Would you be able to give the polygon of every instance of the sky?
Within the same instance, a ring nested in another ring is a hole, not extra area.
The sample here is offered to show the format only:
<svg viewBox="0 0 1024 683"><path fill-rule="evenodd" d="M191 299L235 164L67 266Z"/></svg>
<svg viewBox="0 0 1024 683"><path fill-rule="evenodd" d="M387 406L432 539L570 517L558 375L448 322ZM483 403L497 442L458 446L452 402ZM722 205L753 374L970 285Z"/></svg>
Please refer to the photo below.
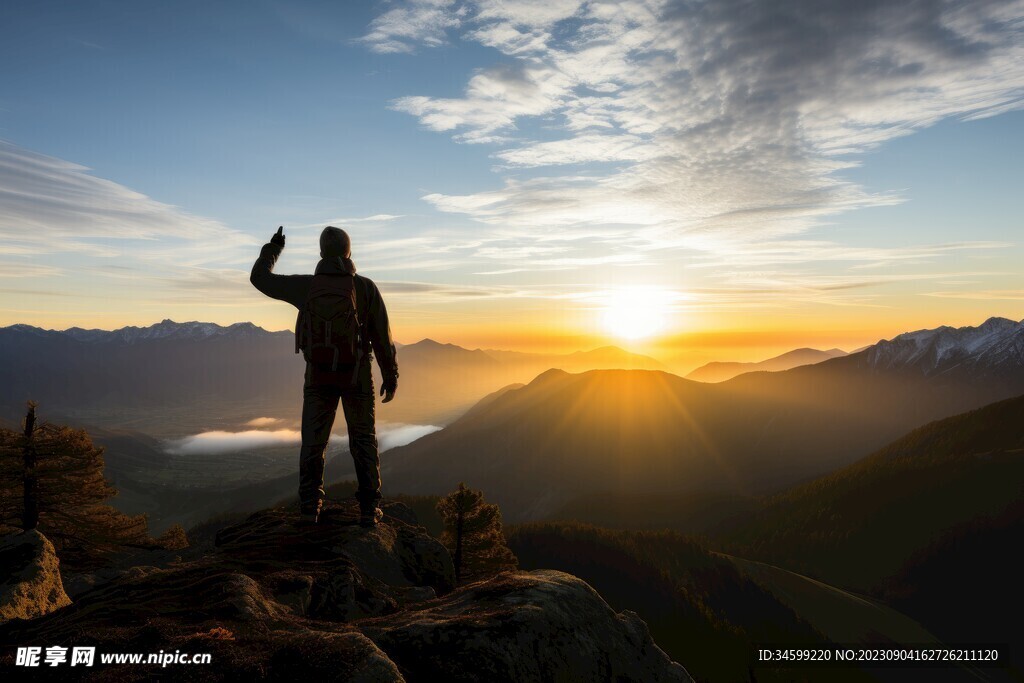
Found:
<svg viewBox="0 0 1024 683"><path fill-rule="evenodd" d="M1024 319L1024 198L1024 2L805 0L740 1L414 0L407 2L56 2L13 0L0 4L0 325L26 323L49 328L143 326L164 319L254 323L284 330L295 320L290 306L264 298L248 284L248 272L262 245L281 224L289 240L277 272L310 272L318 259L317 232L328 223L349 231L358 270L380 285L400 343L429 337L469 347L568 350L613 343L666 358L748 360L800 346L853 348L912 329L980 323L992 315Z"/></svg>

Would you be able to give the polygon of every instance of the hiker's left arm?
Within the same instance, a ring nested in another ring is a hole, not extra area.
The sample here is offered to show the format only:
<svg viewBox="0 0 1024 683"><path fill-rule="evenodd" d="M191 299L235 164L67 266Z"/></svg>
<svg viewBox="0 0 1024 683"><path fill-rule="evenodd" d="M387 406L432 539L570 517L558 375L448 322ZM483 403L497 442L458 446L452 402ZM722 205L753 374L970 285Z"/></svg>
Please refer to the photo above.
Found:
<svg viewBox="0 0 1024 683"><path fill-rule="evenodd" d="M284 248L285 240L282 226L262 249L259 257L254 264L251 271L250 280L254 287L267 296L293 304L297 307L301 306L305 295L303 277L294 275L281 275L273 273L273 269Z"/></svg>
<svg viewBox="0 0 1024 683"><path fill-rule="evenodd" d="M371 346L382 374L382 389L384 393L393 396L396 390L398 377L397 354L393 340L387 311L382 297L377 286L373 284L370 293L368 330Z"/></svg>

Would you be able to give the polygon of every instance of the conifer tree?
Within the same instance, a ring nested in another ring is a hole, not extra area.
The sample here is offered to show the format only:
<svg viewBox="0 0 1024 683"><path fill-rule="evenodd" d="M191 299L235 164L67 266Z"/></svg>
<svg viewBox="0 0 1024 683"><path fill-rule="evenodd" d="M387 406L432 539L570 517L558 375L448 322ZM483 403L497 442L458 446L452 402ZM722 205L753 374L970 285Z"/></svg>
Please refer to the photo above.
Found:
<svg viewBox="0 0 1024 683"><path fill-rule="evenodd" d="M0 429L0 533L9 533L19 528L27 530L37 528L55 545L63 565L80 571L101 566L109 553L125 547L153 548L157 543L148 535L146 515L128 516L105 503L117 493L104 476L103 449L95 446L85 430L37 422L34 403L30 403L22 431Z"/></svg>
<svg viewBox="0 0 1024 683"><path fill-rule="evenodd" d="M497 505L484 502L482 493L466 487L464 483L460 483L457 490L437 502L437 509L444 522L442 541L452 551L457 583L485 578L501 571L518 567L517 559L508 546L502 529L501 514Z"/></svg>

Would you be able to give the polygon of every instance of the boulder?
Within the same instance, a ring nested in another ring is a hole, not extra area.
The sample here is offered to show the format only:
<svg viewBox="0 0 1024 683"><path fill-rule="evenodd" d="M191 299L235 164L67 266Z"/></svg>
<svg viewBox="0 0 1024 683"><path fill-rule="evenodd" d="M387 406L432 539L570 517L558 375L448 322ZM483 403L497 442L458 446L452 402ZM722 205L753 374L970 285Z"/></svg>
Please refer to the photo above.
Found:
<svg viewBox="0 0 1024 683"><path fill-rule="evenodd" d="M691 681L684 668L671 660L653 641L645 623L633 612L615 613L594 589L577 577L559 571L541 570L530 572L506 572L488 580L465 586L442 598L418 605L389 617L364 620L357 626L387 654L411 680L515 682L574 680L585 681Z"/></svg>
<svg viewBox="0 0 1024 683"><path fill-rule="evenodd" d="M447 549L415 522L415 514L404 504L387 501L381 504L385 515L383 523L369 530L358 526L358 508L353 504L330 504L323 509L318 525L296 525L294 512L279 509L257 512L242 522L221 529L216 535L216 545L227 561L268 569L295 567L297 563L345 560L361 573L393 587L430 586L438 595L450 591L455 583L453 563Z"/></svg>
<svg viewBox="0 0 1024 683"><path fill-rule="evenodd" d="M64 590L59 569L59 562L52 543L37 529L4 536L0 541L0 623L16 619L29 619L50 613L72 603Z"/></svg>

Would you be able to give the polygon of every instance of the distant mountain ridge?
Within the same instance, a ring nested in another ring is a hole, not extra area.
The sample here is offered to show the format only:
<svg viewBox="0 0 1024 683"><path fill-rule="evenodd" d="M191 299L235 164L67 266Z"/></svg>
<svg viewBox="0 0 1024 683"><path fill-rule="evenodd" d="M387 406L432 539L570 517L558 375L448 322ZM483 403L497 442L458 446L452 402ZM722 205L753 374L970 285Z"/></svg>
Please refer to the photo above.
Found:
<svg viewBox="0 0 1024 683"><path fill-rule="evenodd" d="M49 415L93 425L180 436L196 429L225 428L258 416L299 417L304 360L294 352L291 331L268 331L249 322L221 325L209 322L164 320L151 326L128 326L113 330L87 329L48 330L22 323L0 328L0 385L6 389L0 403L3 418L16 423L26 399L37 399ZM578 371L601 367L661 368L659 361L610 346L571 354L542 354L465 348L429 339L399 346L400 400L378 407L378 420L422 424L443 424L454 419L481 398L508 385L525 382L552 366Z"/></svg>
<svg viewBox="0 0 1024 683"><path fill-rule="evenodd" d="M1020 371L1024 366L1024 321L1018 322L1004 318L992 317L979 326L954 328L948 326L905 333L890 340L880 341L863 352L863 362L872 369L920 373L926 376L969 373L975 376L985 376L1005 370Z"/></svg>
<svg viewBox="0 0 1024 683"><path fill-rule="evenodd" d="M165 320L148 327L129 326L110 331L76 328L57 332L23 324L0 328L0 386L6 387L0 406L5 419L18 420L25 399L39 399L55 418L59 414L90 424L148 432L175 432L261 416L296 418L301 404L302 357L294 353L291 331L270 332L248 322L230 325ZM754 391L818 393L817 388L804 386L815 376L843 374L863 384L868 376L882 375L897 378L921 378L981 389L976 399L951 398L946 409L921 411L921 422L1013 395L1014 387L1024 386L1024 325L995 317L976 328L941 328L908 333L880 342L860 352L781 372L771 382L750 371L720 384L734 390L749 383ZM526 383L551 367L575 373L596 369L665 370L658 360L612 347L562 354L470 349L426 339L400 347L400 400L379 407L378 420L425 424L448 424L483 397L510 384ZM828 394L819 399L834 402L842 394Z"/></svg>
<svg viewBox="0 0 1024 683"><path fill-rule="evenodd" d="M760 362L721 362L717 361L708 363L687 374L686 379L711 383L725 381L746 372L765 371L782 371L805 365L812 364L847 355L845 351L836 348L828 350L821 350L810 348L799 348Z"/></svg>
<svg viewBox="0 0 1024 683"><path fill-rule="evenodd" d="M202 340L220 337L238 338L265 335L282 335L291 333L285 331L271 332L250 322L240 322L225 326L209 322L189 321L180 323L169 319L165 319L159 323L149 326L127 326L113 330L73 327L63 330L50 330L24 324L17 324L0 329L0 333L7 331L15 331L40 337L66 337L86 344L107 343L117 343L132 344L149 341L164 340Z"/></svg>
<svg viewBox="0 0 1024 683"><path fill-rule="evenodd" d="M263 336L281 337L292 335L291 330L269 331L250 322L239 322L224 326L217 323L194 321L178 322L165 318L161 322L146 326L127 326L110 330L95 328L70 327L64 330L48 329L21 323L0 328L0 334L21 334L32 337L56 339L66 338L87 344L106 343L132 344L163 340L182 340L199 341L217 338L243 338ZM638 365L664 368L660 362L650 357L632 353L611 345L588 350L580 350L568 353L546 354L493 349L470 349L451 343L425 338L416 342L407 344L396 343L396 347L412 353L430 353L463 358L475 358L482 362L494 361L501 362L546 359L564 359L570 365L589 359L598 358L602 360L619 359Z"/></svg>
<svg viewBox="0 0 1024 683"><path fill-rule="evenodd" d="M1016 508L1017 521L1024 520L1024 395L926 424L846 467L767 499L765 506L737 519L722 535L736 552L805 573L833 584L861 591L878 588L914 554L947 529ZM979 612L990 608L979 603Z"/></svg>
<svg viewBox="0 0 1024 683"><path fill-rule="evenodd" d="M858 353L778 372L747 373L717 384L698 383L668 373L637 370L596 370L575 374L550 369L522 388L509 390L470 411L446 428L388 453L386 484L403 493L443 493L464 479L487 491L513 521L544 519L575 500L598 494L651 496L710 492L745 495L771 493L853 462L917 426L1024 393L1024 362L1011 353L994 356L993 349L1014 348L1005 341L1016 339L1010 325L989 322L978 331L962 330L958 348L945 347L945 358L956 358L959 371L927 374L914 369L915 354L904 363L876 364L871 360L892 344L886 341Z"/></svg>

